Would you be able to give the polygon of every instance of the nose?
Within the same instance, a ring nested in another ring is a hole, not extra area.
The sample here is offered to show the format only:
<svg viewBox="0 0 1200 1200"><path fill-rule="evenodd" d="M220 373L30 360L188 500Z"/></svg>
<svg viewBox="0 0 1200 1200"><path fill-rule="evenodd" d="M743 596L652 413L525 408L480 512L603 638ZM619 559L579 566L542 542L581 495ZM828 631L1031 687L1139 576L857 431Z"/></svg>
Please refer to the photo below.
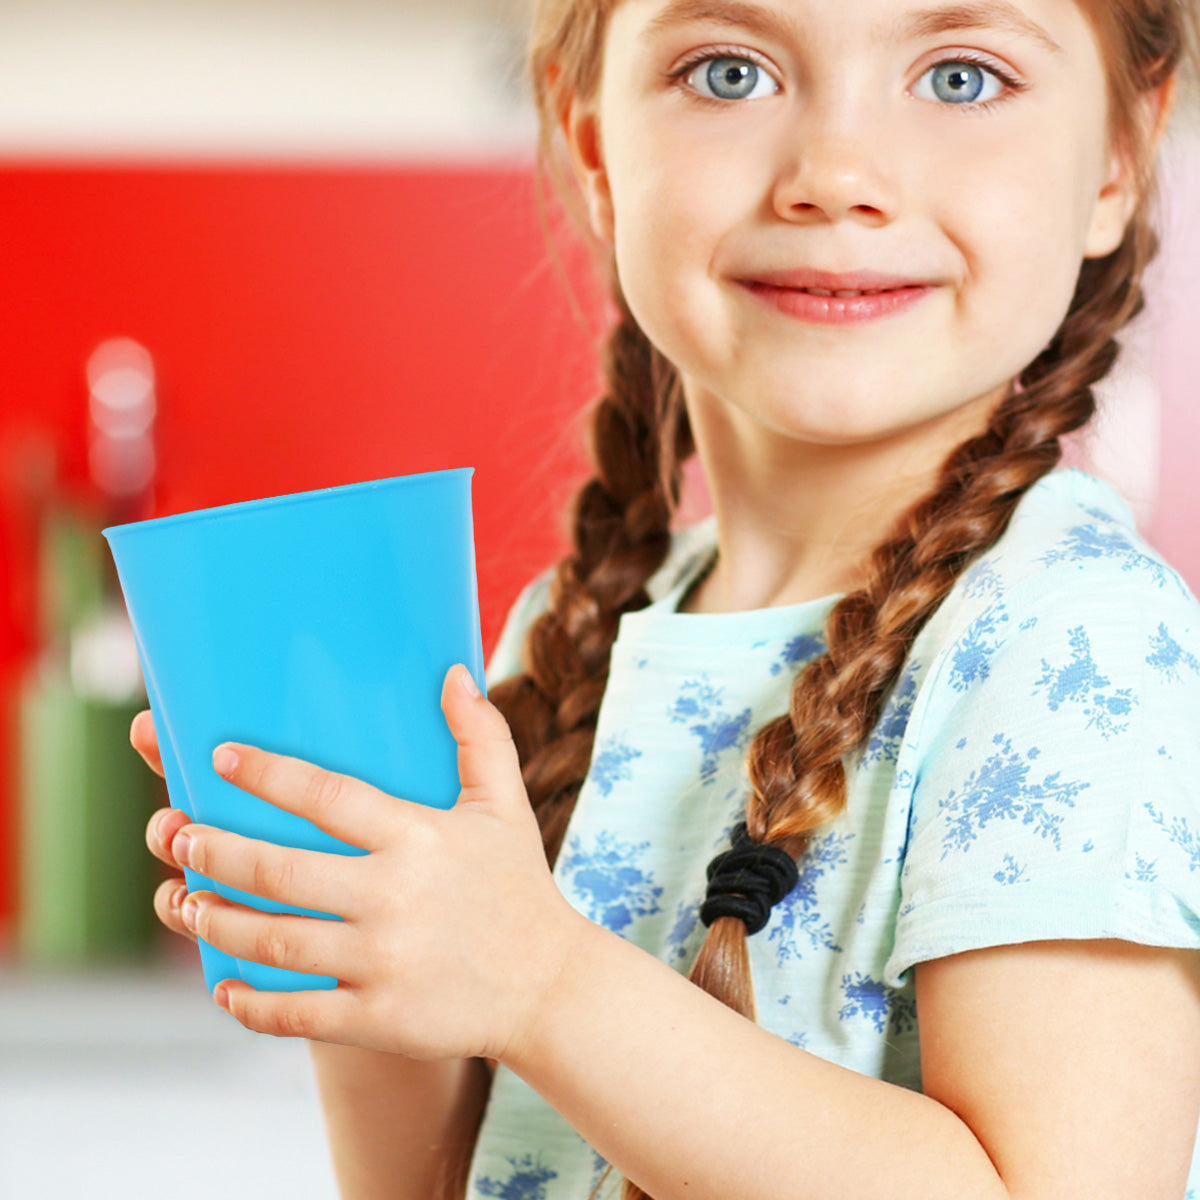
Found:
<svg viewBox="0 0 1200 1200"><path fill-rule="evenodd" d="M811 109L782 137L771 199L775 214L790 222L856 220L869 224L883 224L894 218L897 205L897 182L887 173L881 137L869 128L869 116L862 110L835 120Z"/></svg>

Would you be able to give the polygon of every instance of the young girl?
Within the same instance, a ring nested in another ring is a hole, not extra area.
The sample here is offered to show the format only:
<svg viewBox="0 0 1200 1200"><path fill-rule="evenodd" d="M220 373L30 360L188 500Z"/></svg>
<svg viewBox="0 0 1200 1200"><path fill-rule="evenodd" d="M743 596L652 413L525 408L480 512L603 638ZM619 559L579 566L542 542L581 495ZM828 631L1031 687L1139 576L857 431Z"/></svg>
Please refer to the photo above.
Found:
<svg viewBox="0 0 1200 1200"><path fill-rule="evenodd" d="M358 858L279 848L159 812L147 833L155 854L264 897L343 915L343 923L265 914L163 885L160 918L236 956L339 977L336 990L272 995L231 980L217 998L249 1030L310 1039L343 1196L580 1200L592 1193L673 1200L1178 1200L1200 1188L1194 1157L1200 1098L1200 607L1181 580L1137 534L1125 502L1091 475L1057 468L1061 438L1086 425L1158 244L1149 222L1156 154L1198 26L1191 0L1018 0L961 5L899 0L541 0L530 55L548 158L565 151L618 306L594 428L595 473L573 505L573 552L518 597L489 667L489 700L454 666L441 705L460 750L461 799L445 813L252 746L219 747L213 767L240 787L371 853ZM673 530L684 462L697 454L714 515ZM157 765L152 723L142 714L133 741Z"/></svg>

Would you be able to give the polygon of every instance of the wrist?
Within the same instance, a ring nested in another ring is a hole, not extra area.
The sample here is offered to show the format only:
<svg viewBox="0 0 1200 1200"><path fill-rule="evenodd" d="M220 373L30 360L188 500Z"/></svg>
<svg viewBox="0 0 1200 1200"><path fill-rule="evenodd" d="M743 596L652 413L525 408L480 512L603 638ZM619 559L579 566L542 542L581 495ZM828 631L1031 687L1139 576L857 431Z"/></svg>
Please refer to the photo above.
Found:
<svg viewBox="0 0 1200 1200"><path fill-rule="evenodd" d="M511 1036L495 1056L495 1061L520 1074L540 1059L555 1027L564 1020L569 1020L572 998L596 970L595 963L602 943L613 935L577 911L564 898L559 916L544 936L539 939L542 967L526 979L526 1002Z"/></svg>

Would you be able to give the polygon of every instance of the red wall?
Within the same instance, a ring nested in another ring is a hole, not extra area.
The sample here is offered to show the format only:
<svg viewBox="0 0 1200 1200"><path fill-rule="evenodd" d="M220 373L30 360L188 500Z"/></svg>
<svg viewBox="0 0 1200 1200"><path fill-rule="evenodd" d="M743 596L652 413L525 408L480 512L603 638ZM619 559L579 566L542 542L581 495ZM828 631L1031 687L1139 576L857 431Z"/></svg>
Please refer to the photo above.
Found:
<svg viewBox="0 0 1200 1200"><path fill-rule="evenodd" d="M504 615L522 582L562 552L561 513L583 459L575 414L594 392L596 373L588 332L578 323L543 239L530 172L520 167L468 169L48 166L11 164L0 170L0 223L6 248L0 284L0 675L0 924L13 913L15 886L12 708L14 683L37 649L34 538L20 489L39 443L53 444L67 486L87 487L85 360L104 338L130 335L151 350L159 373L159 486L150 516L387 476L473 466L477 556L485 651L490 652ZM568 255L578 287L588 290L581 254Z"/></svg>

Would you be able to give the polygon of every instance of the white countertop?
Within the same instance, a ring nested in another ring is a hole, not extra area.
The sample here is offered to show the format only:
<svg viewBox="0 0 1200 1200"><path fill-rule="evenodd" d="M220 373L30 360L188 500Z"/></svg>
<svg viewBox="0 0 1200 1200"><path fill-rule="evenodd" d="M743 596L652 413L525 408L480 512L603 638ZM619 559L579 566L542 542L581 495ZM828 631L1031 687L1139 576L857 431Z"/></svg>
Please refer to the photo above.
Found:
<svg viewBox="0 0 1200 1200"><path fill-rule="evenodd" d="M306 1043L249 1032L214 1005L204 986L198 960L180 955L156 967L34 973L0 961L0 1196L5 1200L59 1200L82 1195L91 1200L211 1200L215 1195L225 1200L336 1200L337 1193Z"/></svg>

